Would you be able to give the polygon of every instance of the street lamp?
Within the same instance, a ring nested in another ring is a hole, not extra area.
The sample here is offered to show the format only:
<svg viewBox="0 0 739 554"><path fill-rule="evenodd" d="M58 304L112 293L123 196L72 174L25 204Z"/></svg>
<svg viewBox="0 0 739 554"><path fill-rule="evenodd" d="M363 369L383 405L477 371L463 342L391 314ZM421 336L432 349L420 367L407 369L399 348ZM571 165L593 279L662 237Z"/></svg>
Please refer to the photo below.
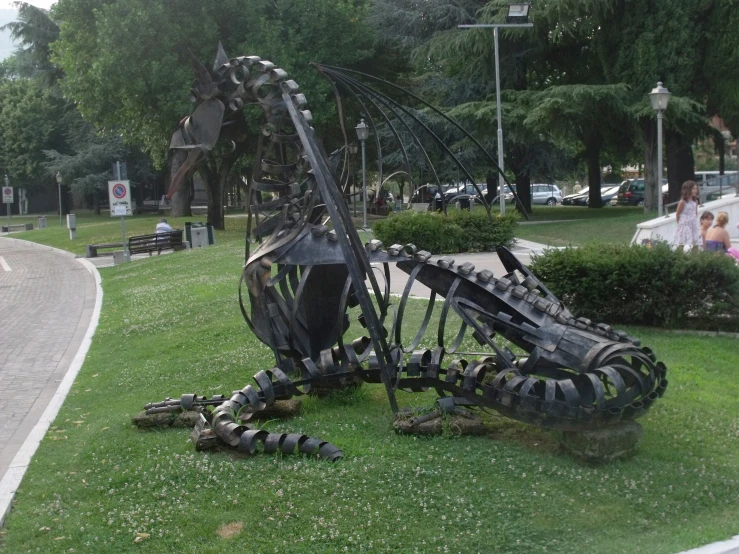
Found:
<svg viewBox="0 0 739 554"><path fill-rule="evenodd" d="M358 145L355 143L350 143L348 146L348 150L350 155L349 160L349 164L350 172L352 180L352 196L353 212L353 216L356 217L356 187L355 176L353 171L352 162L358 151Z"/></svg>
<svg viewBox="0 0 739 554"><path fill-rule="evenodd" d="M500 76L498 46L498 42L499 28L533 27L533 23L528 23L528 14L530 5L527 3L514 3L509 5L506 23L458 25L459 29L477 28L493 28L494 34L494 48L496 91L497 125L497 135L499 178L499 195L500 213L505 215L505 196L504 192L505 186L503 174L504 172L503 149L502 117L501 110L500 85Z"/></svg>
<svg viewBox="0 0 739 554"><path fill-rule="evenodd" d="M367 229L367 205L366 182L366 171L365 148L365 143L369 136L369 128L365 123L364 119L361 119L359 124L355 128L358 139L361 143L362 159L362 185L363 207L363 229Z"/></svg>
<svg viewBox="0 0 739 554"><path fill-rule="evenodd" d="M666 109L669 102L670 93L666 88L662 86L662 82L658 82L656 87L649 93L651 103L653 108L657 113L657 180L658 210L658 218L663 215L662 173L663 172L662 149L662 135L663 137L662 127L663 113Z"/></svg>
<svg viewBox="0 0 739 554"><path fill-rule="evenodd" d="M58 192L59 214L59 222L60 228L62 225L62 198L61 187L63 180L61 173L58 170L55 177L58 185Z"/></svg>
<svg viewBox="0 0 739 554"><path fill-rule="evenodd" d="M11 199L11 203L7 203L8 228L8 232L10 232L11 213L11 209L12 197ZM10 182L7 173L4 176L5 188L6 186L6 188L10 186Z"/></svg>

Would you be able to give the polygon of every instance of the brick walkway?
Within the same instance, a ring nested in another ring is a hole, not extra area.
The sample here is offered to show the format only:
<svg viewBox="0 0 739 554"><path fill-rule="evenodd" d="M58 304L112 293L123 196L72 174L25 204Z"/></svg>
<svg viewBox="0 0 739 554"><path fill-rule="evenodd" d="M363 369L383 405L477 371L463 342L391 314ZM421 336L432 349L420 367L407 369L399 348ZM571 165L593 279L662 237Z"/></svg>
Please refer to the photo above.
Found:
<svg viewBox="0 0 739 554"><path fill-rule="evenodd" d="M96 297L95 277L86 267L72 256L50 248L19 240L0 238L0 481L5 476L22 445L40 419L68 370L87 332L93 313Z"/></svg>

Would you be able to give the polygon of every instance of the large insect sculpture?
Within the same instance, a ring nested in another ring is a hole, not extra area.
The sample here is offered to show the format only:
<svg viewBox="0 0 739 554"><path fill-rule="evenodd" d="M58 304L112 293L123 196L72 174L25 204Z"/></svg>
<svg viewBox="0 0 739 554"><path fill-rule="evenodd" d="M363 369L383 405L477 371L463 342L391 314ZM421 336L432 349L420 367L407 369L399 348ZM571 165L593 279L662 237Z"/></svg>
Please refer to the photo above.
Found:
<svg viewBox="0 0 739 554"><path fill-rule="evenodd" d="M642 416L667 387L666 367L639 341L605 324L575 317L506 247L496 249L507 273L498 276L447 256L437 257L408 245L383 246L377 239L362 244L339 186L338 171L314 134L305 96L283 70L254 55L229 59L220 46L213 71L195 61L197 78L191 94L198 107L177 128L170 147L182 155L170 189L174 190L219 141L244 137L242 108L249 103L263 108L264 117L250 193L256 223L252 233L262 243L248 256L242 276L249 303L240 295L242 313L253 333L273 350L276 365L254 374L254 382L226 397L189 394L144 406L147 414L195 410L200 412L193 436L199 449L224 444L252 454L261 445L265 452L304 452L335 461L343 452L330 443L299 434L270 433L247 425L250 416L281 400L323 389L363 382L384 383L392 411L398 415L397 390L416 392L433 388L440 394L435 414L478 408L493 409L508 417L545 428L573 431L591 429ZM318 65L335 87L349 90L368 116L374 106L393 136L401 138L396 127L410 129L409 121L427 128L410 111L356 79L356 72ZM418 281L431 291L425 317L410 342L406 342L405 315L412 285ZM435 349L419 349L438 298L441 305ZM409 274L402 296L391 299L389 263ZM346 340L350 309L357 306L362 310L358 320L367 333L353 341ZM484 353L468 361L459 349L469 331ZM447 341L452 314L459 325L455 339ZM528 355L519 357L501 343L502 338ZM381 268L385 283L379 282L372 267ZM415 133L409 133L416 145L423 149ZM407 164L406 147L400 147Z"/></svg>

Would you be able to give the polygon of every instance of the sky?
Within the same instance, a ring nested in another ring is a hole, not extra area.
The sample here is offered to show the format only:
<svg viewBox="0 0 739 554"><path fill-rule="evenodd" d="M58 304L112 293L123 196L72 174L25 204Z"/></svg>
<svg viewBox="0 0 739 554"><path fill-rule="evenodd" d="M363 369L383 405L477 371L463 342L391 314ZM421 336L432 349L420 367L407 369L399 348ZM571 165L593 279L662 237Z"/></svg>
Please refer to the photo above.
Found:
<svg viewBox="0 0 739 554"><path fill-rule="evenodd" d="M12 0L0 0L0 26L16 20L17 12ZM0 31L0 61L11 55L15 49L15 45L11 40L8 31ZM27 3L41 8L48 9L57 0L28 0Z"/></svg>
<svg viewBox="0 0 739 554"><path fill-rule="evenodd" d="M52 4L56 3L56 0L26 0L26 3L42 8L48 9ZM14 2L11 0L0 0L0 9L16 9L13 5Z"/></svg>

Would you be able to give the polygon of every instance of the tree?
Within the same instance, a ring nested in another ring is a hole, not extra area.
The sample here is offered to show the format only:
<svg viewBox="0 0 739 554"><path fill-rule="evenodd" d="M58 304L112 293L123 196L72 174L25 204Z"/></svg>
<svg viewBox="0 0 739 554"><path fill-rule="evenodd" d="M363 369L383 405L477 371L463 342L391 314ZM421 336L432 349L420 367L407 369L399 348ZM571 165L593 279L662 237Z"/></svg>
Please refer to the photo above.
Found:
<svg viewBox="0 0 739 554"><path fill-rule="evenodd" d="M219 39L230 54L255 54L279 64L297 81L306 95L317 127L325 126L333 114L334 104L330 87L307 65L310 60L339 64L351 63L372 57L372 35L362 22L363 2L335 2L328 0L256 0L246 9L241 1L204 2L200 0L102 0L66 0L58 5L54 13L63 21L60 39L53 47L54 58L67 75L63 87L65 92L77 101L84 116L102 129L117 128L128 143L139 144L151 155L158 167L164 166L171 134L181 118L191 112L187 93L193 80L190 55L208 64L213 60ZM216 206L222 206L222 195L234 163L229 149L216 149L199 169L208 187L210 222L220 229L224 221ZM252 138L258 134L258 118L246 112ZM326 29L342 29L341 33L327 33Z"/></svg>
<svg viewBox="0 0 739 554"><path fill-rule="evenodd" d="M18 20L2 26L0 30L9 30L11 37L19 46L16 55L16 60L23 62L15 66L18 75L25 77L34 77L39 79L43 85L52 86L61 76L59 69L51 62L50 53L51 44L59 38L59 28L56 22L51 19L49 11L23 2L13 2L18 11Z"/></svg>
<svg viewBox="0 0 739 554"><path fill-rule="evenodd" d="M102 137L98 136L93 126L82 119L77 112L73 112L66 134L66 141L72 152L68 155L52 149L44 152L47 158L44 166L49 174L55 175L58 171L64 178L64 183L74 192L93 196L94 213L100 214L100 198L105 188L107 181L113 179L111 167L114 161L123 158L125 149L120 136L113 134Z"/></svg>
<svg viewBox="0 0 739 554"><path fill-rule="evenodd" d="M0 83L0 163L11 176L16 184L27 188L31 194L52 181L44 167L45 157L42 151L53 149L64 150L63 126L61 124L70 108L67 102L54 94L52 90L39 87L37 82L27 79L5 80Z"/></svg>
<svg viewBox="0 0 739 554"><path fill-rule="evenodd" d="M553 134L565 139L574 139L582 145L588 169L589 199L589 208L602 208L601 185L602 151L610 145L613 149L618 143L627 141L632 130L626 100L628 91L626 85L559 85L534 94L532 103L535 107L530 111L525 123L537 129L547 129Z"/></svg>

